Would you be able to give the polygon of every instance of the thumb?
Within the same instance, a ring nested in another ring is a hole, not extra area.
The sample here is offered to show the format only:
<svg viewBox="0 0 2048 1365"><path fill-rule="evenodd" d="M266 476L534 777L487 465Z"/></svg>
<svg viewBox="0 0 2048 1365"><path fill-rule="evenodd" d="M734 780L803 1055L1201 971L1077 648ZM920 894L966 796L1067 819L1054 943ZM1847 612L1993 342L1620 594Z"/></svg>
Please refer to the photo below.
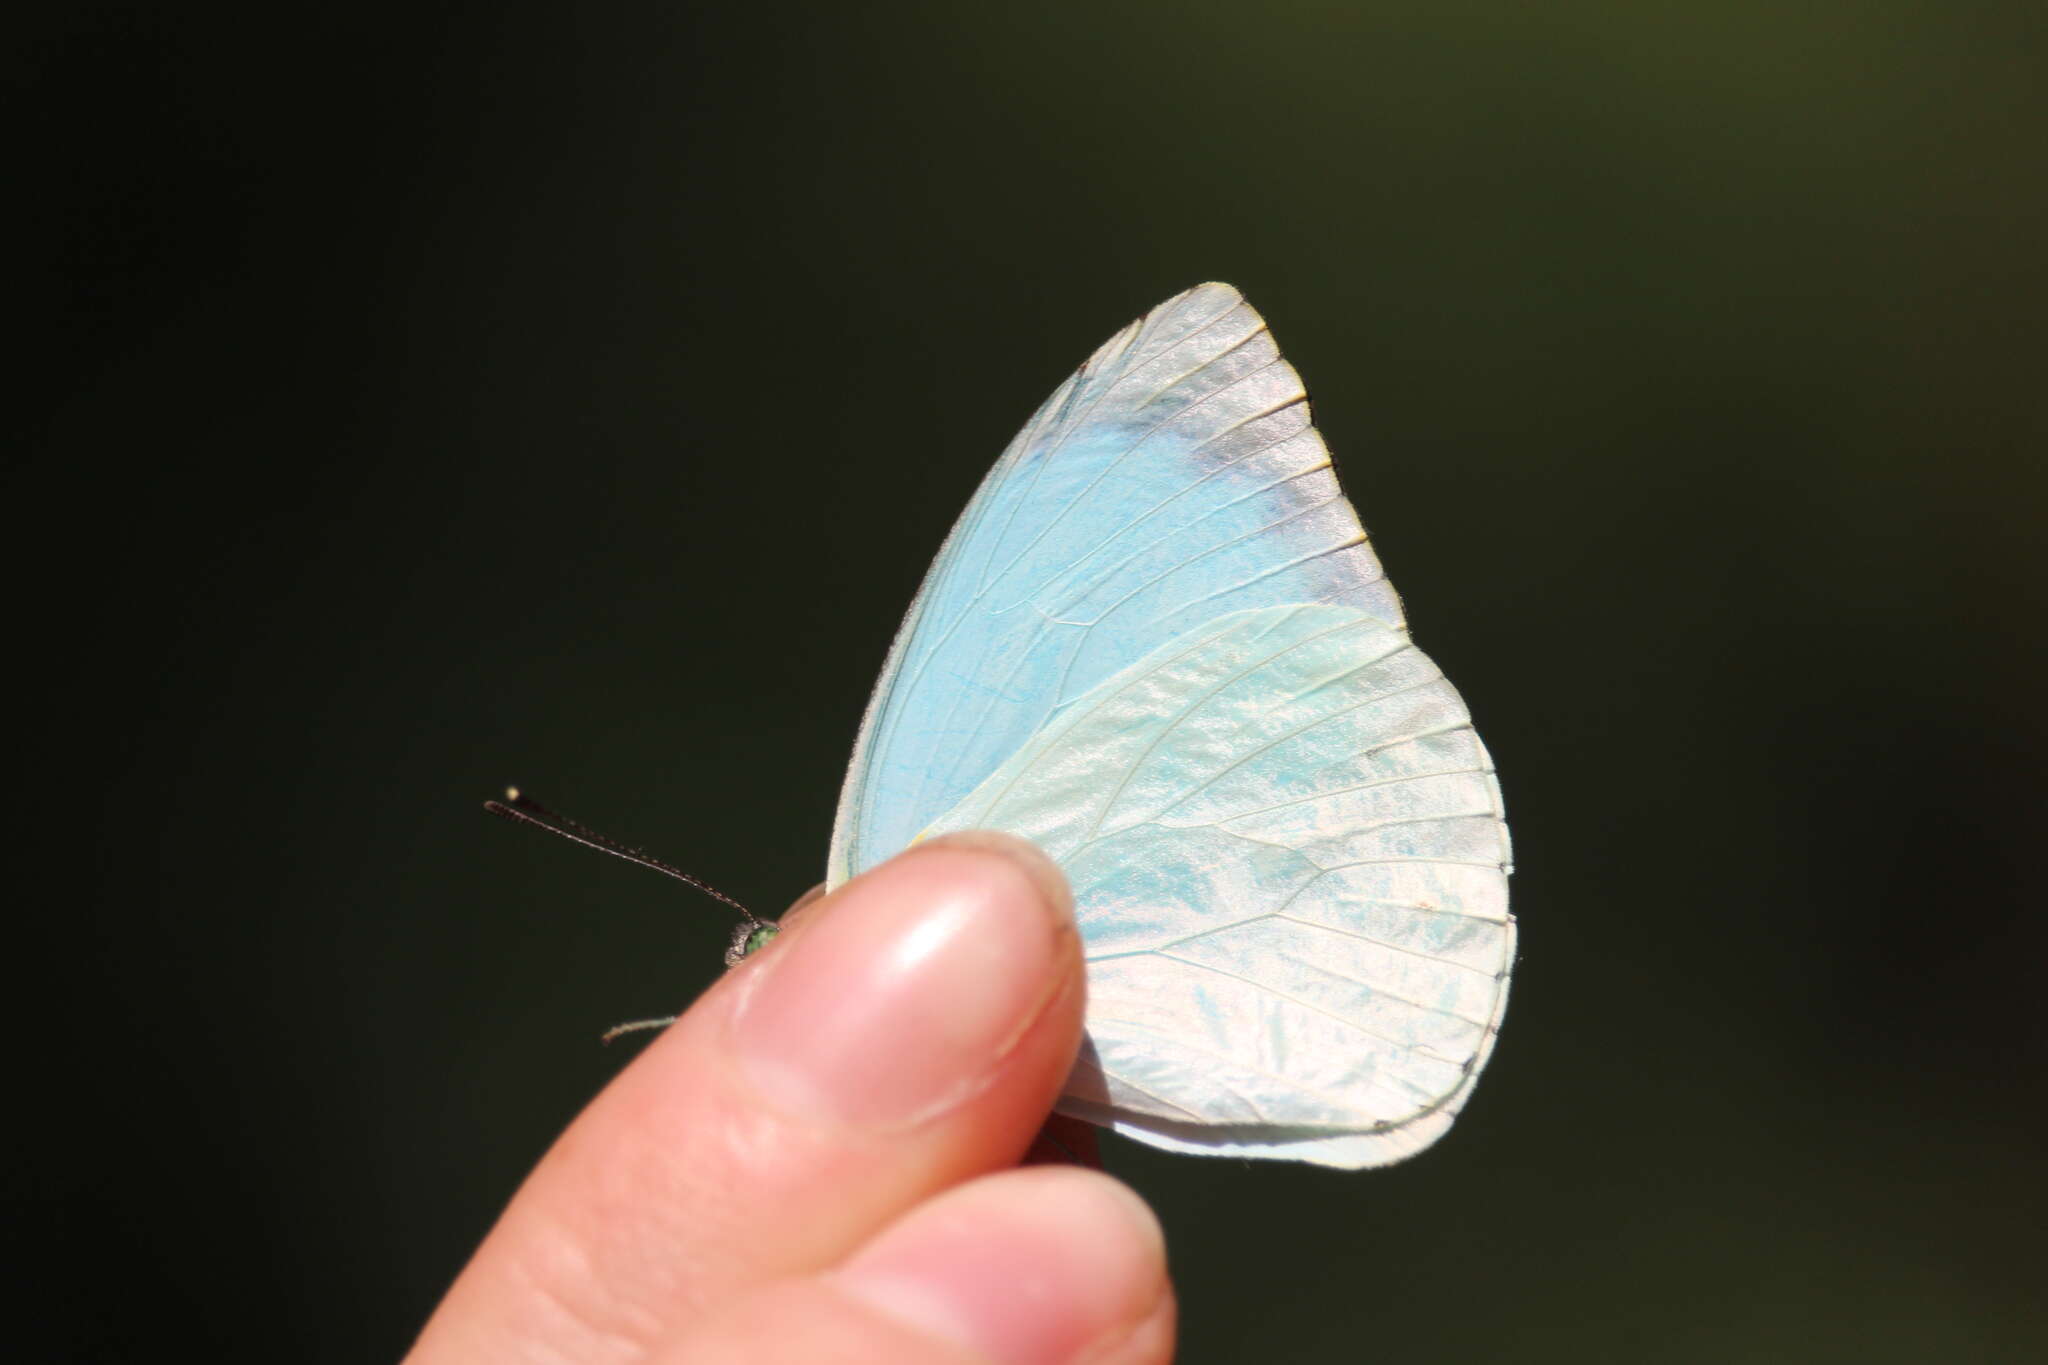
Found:
<svg viewBox="0 0 2048 1365"><path fill-rule="evenodd" d="M1091 1365L1155 1365L1171 1358L1174 1312L1158 1223L1137 1196L1106 1175L1069 1168L1044 1167L987 1175L912 1209L832 1271L778 1282L743 1296L651 1356L660 1365L739 1365L743 1362L832 1361L853 1365L1057 1365L1085 1359Z"/></svg>

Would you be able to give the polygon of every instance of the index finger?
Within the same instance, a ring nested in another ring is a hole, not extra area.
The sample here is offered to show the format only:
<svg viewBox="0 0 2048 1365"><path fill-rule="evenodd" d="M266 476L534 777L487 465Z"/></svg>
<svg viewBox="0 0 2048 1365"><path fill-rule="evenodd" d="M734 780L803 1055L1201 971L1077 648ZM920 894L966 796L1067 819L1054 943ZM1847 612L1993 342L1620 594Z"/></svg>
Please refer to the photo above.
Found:
<svg viewBox="0 0 2048 1365"><path fill-rule="evenodd" d="M929 1194L1018 1161L1061 1088L1081 1039L1084 970L1063 877L1034 847L1006 836L978 834L932 841L848 883L709 990L579 1117L529 1178L421 1337L415 1360L458 1354L505 1358L541 1344L582 1360L627 1359L712 1303L762 1278L824 1269Z"/></svg>

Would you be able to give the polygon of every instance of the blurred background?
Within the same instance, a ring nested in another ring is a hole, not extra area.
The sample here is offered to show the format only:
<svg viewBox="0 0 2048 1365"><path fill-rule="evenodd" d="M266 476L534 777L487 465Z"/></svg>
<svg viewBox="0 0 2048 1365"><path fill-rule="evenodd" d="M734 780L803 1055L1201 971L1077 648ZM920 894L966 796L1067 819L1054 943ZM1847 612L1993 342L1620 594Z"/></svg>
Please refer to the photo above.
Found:
<svg viewBox="0 0 2048 1365"><path fill-rule="evenodd" d="M885 646L953 516L1018 424L1109 333L1165 296L1210 277L1243 287L1308 381L1324 433L1425 645L1465 692L1500 766L1516 837L1524 955L1499 1052L1456 1132L1414 1163L1363 1175L1186 1159L1112 1142L1107 1158L1163 1215L1186 1308L1184 1361L2020 1361L2045 1350L2042 972L2044 352L2048 23L2027 3L1051 4L427 5L276 10L72 4L22 26L12 55L29 152L24 459L13 485L23 630L59 626L15 666L63 695L16 722L62 756L36 796L83 782L84 860L24 848L62 890L19 894L17 1087L48 1105L5 1179L40 1271L47 1358L126 1359L176 1344L214 1359L393 1360L536 1157L630 1054L595 1041L609 1023L673 1010L717 974L727 918L660 878L488 820L478 803L510 781L771 911L819 880L841 771Z"/></svg>

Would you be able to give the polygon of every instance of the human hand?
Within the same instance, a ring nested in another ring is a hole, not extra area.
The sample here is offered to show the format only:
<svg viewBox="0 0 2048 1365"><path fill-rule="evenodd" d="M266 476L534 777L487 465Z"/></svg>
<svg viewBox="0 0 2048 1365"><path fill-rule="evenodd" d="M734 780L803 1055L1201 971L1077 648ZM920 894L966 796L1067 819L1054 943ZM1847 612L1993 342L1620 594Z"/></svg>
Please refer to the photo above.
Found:
<svg viewBox="0 0 2048 1365"><path fill-rule="evenodd" d="M930 841L790 914L778 939L724 976L590 1104L535 1169L431 1319L409 1358L411 1365L535 1360L674 1365L720 1362L884 1362L894 1365L1150 1364L1170 1358L1175 1317L1158 1224L1134 1194L1102 1173L1061 1165L1016 1169L1062 1086L1082 1038L1083 965L1064 877L1036 848L1006 836L977 833Z"/></svg>

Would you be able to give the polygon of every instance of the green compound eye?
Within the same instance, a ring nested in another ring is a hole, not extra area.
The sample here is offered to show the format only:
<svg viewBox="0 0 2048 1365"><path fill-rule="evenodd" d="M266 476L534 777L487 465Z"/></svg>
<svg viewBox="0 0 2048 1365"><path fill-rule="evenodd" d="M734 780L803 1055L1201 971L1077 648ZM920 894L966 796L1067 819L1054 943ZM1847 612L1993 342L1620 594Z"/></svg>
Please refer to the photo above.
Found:
<svg viewBox="0 0 2048 1365"><path fill-rule="evenodd" d="M734 967L767 945L781 930L775 923L754 918L737 926L725 957L727 968Z"/></svg>

